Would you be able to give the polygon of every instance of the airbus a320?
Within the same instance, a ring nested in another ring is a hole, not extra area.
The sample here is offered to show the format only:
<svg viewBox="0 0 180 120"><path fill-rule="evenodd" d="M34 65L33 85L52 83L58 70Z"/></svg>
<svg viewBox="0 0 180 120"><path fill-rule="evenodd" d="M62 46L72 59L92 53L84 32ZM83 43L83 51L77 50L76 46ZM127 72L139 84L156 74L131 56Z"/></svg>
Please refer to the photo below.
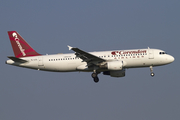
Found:
<svg viewBox="0 0 180 120"><path fill-rule="evenodd" d="M156 74L153 73L153 67L155 66L159 66L168 64L173 62L174 61L174 57L166 53L165 51L157 49L151 49L148 47L147 49L143 49L121 50L104 51L94 52L86 52L78 48L68 46L69 50L71 50L75 52L73 53L63 54L43 55L36 52L16 31L8 31L8 33L14 53L15 56L8 56L9 60L6 61L6 64L33 69L45 71L60 72L70 72L79 71L88 72L92 72L91 76L96 83L99 81L98 74L103 73L104 75L108 75L112 77L124 77L125 75L125 70L129 68L133 68L148 67L150 68L150 74L152 77Z"/></svg>

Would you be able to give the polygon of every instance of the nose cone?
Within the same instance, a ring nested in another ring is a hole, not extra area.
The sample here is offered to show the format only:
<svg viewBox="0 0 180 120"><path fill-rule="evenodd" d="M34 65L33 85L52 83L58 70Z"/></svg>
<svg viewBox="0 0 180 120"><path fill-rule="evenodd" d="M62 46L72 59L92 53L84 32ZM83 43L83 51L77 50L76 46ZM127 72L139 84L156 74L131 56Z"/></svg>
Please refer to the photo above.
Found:
<svg viewBox="0 0 180 120"><path fill-rule="evenodd" d="M175 60L173 56L169 56L168 59L171 64L174 60Z"/></svg>

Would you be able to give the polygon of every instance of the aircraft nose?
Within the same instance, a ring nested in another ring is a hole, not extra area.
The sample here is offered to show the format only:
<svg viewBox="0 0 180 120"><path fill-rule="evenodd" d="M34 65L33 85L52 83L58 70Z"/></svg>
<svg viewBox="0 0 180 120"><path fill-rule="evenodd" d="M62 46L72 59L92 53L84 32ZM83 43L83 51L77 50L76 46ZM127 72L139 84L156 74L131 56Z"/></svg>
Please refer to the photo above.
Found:
<svg viewBox="0 0 180 120"><path fill-rule="evenodd" d="M168 60L171 62L173 62L175 60L173 56L169 56Z"/></svg>

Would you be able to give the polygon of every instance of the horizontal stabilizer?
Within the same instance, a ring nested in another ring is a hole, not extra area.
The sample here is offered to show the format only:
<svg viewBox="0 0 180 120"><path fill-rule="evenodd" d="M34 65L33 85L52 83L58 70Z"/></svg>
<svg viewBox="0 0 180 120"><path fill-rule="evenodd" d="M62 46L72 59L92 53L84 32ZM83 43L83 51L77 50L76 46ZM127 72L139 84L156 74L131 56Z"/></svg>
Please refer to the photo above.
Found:
<svg viewBox="0 0 180 120"><path fill-rule="evenodd" d="M25 60L11 56L9 56L7 57L15 62L24 63L29 61Z"/></svg>

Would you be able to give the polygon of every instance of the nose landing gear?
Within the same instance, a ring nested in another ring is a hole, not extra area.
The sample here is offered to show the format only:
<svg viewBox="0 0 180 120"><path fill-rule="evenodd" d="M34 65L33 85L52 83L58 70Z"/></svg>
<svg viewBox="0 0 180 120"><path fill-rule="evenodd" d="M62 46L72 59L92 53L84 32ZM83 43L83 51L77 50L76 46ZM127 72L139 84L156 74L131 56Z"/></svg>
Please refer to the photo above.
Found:
<svg viewBox="0 0 180 120"><path fill-rule="evenodd" d="M153 66L150 66L150 71L152 72L149 74L153 77L155 74L153 72Z"/></svg>

